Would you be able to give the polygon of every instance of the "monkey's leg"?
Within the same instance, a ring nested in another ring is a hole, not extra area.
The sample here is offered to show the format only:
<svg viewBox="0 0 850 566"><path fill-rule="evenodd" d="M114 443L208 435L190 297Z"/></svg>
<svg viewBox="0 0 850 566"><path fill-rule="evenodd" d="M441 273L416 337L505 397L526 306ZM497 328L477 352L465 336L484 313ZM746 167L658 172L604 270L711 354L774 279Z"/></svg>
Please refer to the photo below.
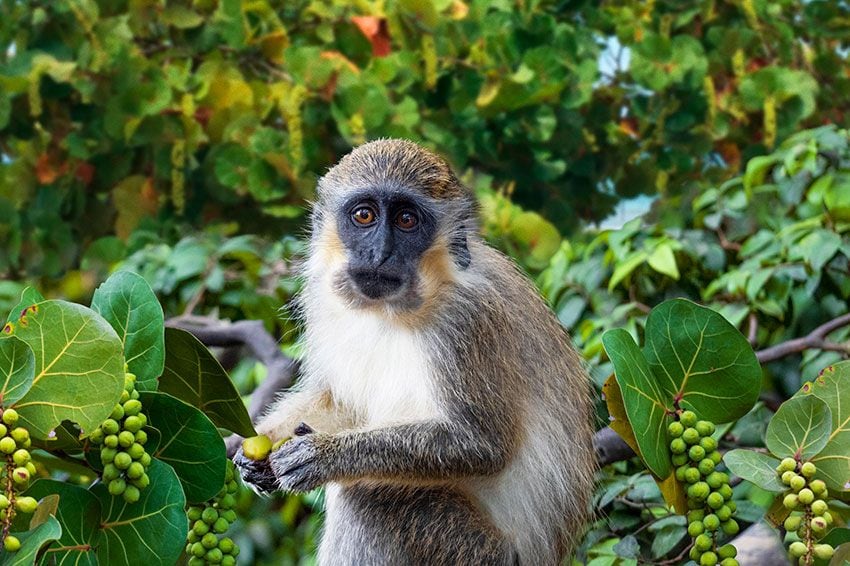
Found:
<svg viewBox="0 0 850 566"><path fill-rule="evenodd" d="M474 505L466 496L448 487L411 487L407 486L354 484L349 486L332 485L328 487L326 523L319 553L319 563L323 566L444 566L512 566L518 562L513 546Z"/></svg>

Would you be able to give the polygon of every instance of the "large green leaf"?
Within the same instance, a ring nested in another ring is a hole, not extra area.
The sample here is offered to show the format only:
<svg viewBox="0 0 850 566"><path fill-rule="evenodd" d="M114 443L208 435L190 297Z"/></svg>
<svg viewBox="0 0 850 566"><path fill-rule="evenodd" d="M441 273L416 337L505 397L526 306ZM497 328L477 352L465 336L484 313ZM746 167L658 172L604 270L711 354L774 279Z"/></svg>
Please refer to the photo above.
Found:
<svg viewBox="0 0 850 566"><path fill-rule="evenodd" d="M778 458L792 457L807 460L818 454L827 444L832 428L831 411L825 402L814 396L796 396L784 402L769 422L766 433L765 442L768 449Z"/></svg>
<svg viewBox="0 0 850 566"><path fill-rule="evenodd" d="M671 401L662 389L649 367L639 348L627 331L620 329L614 329L605 333L602 338L605 349L614 366L616 378L631 425L643 459L649 469L659 478L665 478L670 474L671 466L667 438L668 413L672 412Z"/></svg>
<svg viewBox="0 0 850 566"><path fill-rule="evenodd" d="M45 300L43 296L33 287L26 287L23 291L19 302L9 313L7 319L7 323L17 321L23 313L26 308Z"/></svg>
<svg viewBox="0 0 850 566"><path fill-rule="evenodd" d="M89 565L94 566L98 564L95 550L101 537L100 525L101 519L101 503L92 492L79 486L54 480L39 479L24 493L39 500L52 494L59 495L59 503L55 516L63 528L61 537L48 548L46 556L57 564Z"/></svg>
<svg viewBox="0 0 850 566"><path fill-rule="evenodd" d="M780 463L778 459L762 453L744 449L736 449L728 452L723 456L723 461L730 471L743 479L751 482L765 490L775 492L782 492L787 489L778 479L776 469Z"/></svg>
<svg viewBox="0 0 850 566"><path fill-rule="evenodd" d="M25 395L32 385L35 374L35 358L32 350L25 342L15 337L11 336L6 338L0 338L0 406L9 407Z"/></svg>
<svg viewBox="0 0 850 566"><path fill-rule="evenodd" d="M809 393L822 400L829 407L832 420L831 430L826 446L811 460L816 464L819 474L831 489L842 491L850 491L850 361L845 361L825 368L810 386L802 389L803 394Z"/></svg>
<svg viewBox="0 0 850 566"><path fill-rule="evenodd" d="M21 547L16 553L3 552L0 556L0 565L5 566L29 566L35 563L38 553L44 546L52 541L56 540L61 536L62 528L55 517L49 516L45 522L30 530L23 533L13 533L21 541Z"/></svg>
<svg viewBox="0 0 850 566"><path fill-rule="evenodd" d="M150 485L141 491L141 499L133 504L126 503L123 498L111 496L103 482L93 486L92 491L99 500L102 508L101 529L101 539L97 549L98 563L102 565L125 564L138 564L171 566L176 563L184 547L188 529L188 521L184 509L186 501L181 485L173 469L164 463L154 459L148 471Z"/></svg>
<svg viewBox="0 0 850 566"><path fill-rule="evenodd" d="M159 390L170 394L200 409L219 427L227 429L244 437L256 436L256 433L244 404L228 375L208 349L190 333L179 329L168 328L165 332L166 358L164 372L160 379Z"/></svg>
<svg viewBox="0 0 850 566"><path fill-rule="evenodd" d="M165 393L157 392L143 392L140 398L151 425L159 430L162 439L160 446L152 455L173 467L183 485L187 500L193 503L206 501L216 495L223 485L225 472L226 456L223 439L214 424L199 410Z"/></svg>
<svg viewBox="0 0 850 566"><path fill-rule="evenodd" d="M164 317L162 309L153 291L145 279L134 273L127 271L122 271L114 274L95 291L91 307L108 321L121 339L124 347L124 356L130 372L137 375L137 386L141 389L156 389L155 379L162 374L164 362L164 339L163 335Z"/></svg>
<svg viewBox="0 0 850 566"><path fill-rule="evenodd" d="M757 400L761 385L761 368L750 345L744 336L722 316L712 310L683 299L675 299L663 303L652 310L647 320L645 345L643 351L658 385L666 392L665 407L676 401L681 408L692 409L700 418L719 423L729 422L746 414Z"/></svg>
<svg viewBox="0 0 850 566"><path fill-rule="evenodd" d="M83 431L91 431L109 415L123 390L123 358L121 341L108 323L94 311L76 304L55 300L50 300L28 307L27 314L14 323L13 334L28 344L35 352L35 374L32 387L16 405L24 424L36 438L46 438L50 432L65 419L78 423Z"/></svg>

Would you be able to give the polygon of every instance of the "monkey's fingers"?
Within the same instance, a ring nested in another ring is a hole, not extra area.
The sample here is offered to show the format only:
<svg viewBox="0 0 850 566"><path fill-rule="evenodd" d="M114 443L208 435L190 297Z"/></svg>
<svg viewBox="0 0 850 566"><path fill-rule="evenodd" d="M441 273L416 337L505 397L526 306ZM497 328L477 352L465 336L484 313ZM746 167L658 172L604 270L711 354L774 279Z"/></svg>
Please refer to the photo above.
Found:
<svg viewBox="0 0 850 566"><path fill-rule="evenodd" d="M261 495L266 495L272 493L278 489L276 478L268 459L256 461L246 457L240 448L234 456L233 461L243 480L252 490Z"/></svg>

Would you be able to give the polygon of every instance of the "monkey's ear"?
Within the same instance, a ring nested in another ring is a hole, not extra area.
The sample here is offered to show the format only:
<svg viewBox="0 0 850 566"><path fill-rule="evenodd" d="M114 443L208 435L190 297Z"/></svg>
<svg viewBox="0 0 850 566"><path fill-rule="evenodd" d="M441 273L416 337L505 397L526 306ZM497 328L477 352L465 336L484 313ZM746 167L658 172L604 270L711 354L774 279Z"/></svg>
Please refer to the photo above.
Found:
<svg viewBox="0 0 850 566"><path fill-rule="evenodd" d="M466 233L464 227L462 227L453 237L449 244L449 250L456 264L462 269L466 269L471 264L471 255L468 248Z"/></svg>

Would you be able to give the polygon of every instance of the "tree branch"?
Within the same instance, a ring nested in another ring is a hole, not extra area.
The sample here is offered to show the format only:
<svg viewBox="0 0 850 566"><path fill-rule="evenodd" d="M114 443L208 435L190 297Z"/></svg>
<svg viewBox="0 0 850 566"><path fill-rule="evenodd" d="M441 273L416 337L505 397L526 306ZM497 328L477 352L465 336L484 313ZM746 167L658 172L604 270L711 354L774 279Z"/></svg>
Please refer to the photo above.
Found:
<svg viewBox="0 0 850 566"><path fill-rule="evenodd" d="M850 344L841 344L827 340L826 336L833 331L850 324L850 312L823 324L814 329L809 335L791 340L760 350L756 354L757 359L762 364L777 360L789 355L811 349L815 349L840 352L846 355L850 355Z"/></svg>

